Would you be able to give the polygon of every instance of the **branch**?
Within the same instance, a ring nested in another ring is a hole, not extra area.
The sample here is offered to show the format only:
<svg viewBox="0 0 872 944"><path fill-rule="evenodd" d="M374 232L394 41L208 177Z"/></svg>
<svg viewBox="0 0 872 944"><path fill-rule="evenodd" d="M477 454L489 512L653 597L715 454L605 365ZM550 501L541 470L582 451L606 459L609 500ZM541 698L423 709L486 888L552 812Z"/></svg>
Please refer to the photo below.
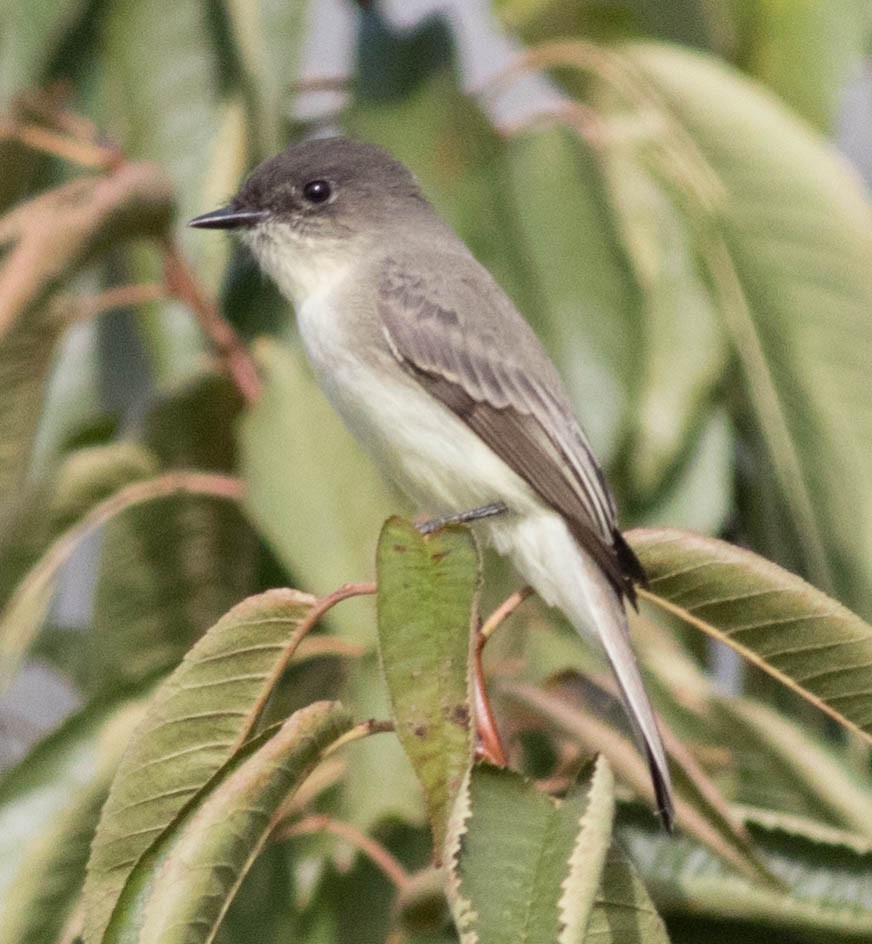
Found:
<svg viewBox="0 0 872 944"><path fill-rule="evenodd" d="M187 305L194 314L204 334L210 342L247 404L252 404L257 401L261 390L261 383L253 360L241 338L228 321L222 317L215 304L208 300L198 284L188 263L175 242L168 238L164 241L163 250L165 281L167 292Z"/></svg>

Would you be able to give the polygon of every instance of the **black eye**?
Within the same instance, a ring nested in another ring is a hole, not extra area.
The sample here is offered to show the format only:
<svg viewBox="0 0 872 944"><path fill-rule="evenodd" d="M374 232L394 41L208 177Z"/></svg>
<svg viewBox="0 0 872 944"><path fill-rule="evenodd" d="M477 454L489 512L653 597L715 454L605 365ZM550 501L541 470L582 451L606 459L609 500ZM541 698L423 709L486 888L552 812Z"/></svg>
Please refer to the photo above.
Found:
<svg viewBox="0 0 872 944"><path fill-rule="evenodd" d="M329 182L322 179L307 182L302 188L302 192L305 199L314 204L318 204L323 203L329 199L332 193L332 189Z"/></svg>

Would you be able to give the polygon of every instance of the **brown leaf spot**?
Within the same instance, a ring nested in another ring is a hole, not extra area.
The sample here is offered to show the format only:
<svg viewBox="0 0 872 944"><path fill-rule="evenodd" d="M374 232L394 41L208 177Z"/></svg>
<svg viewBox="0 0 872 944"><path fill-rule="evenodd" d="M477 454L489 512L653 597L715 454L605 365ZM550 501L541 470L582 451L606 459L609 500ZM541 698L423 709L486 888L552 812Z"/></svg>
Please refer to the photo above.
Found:
<svg viewBox="0 0 872 944"><path fill-rule="evenodd" d="M470 715L469 706L465 703L458 703L450 708L447 715L450 722L462 728L468 728L470 721Z"/></svg>

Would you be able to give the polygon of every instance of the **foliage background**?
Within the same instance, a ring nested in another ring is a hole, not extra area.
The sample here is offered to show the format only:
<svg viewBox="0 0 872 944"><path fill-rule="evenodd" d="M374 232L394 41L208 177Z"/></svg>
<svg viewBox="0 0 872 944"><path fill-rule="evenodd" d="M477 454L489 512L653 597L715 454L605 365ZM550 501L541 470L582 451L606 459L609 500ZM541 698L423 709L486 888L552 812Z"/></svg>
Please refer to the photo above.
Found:
<svg viewBox="0 0 872 944"><path fill-rule="evenodd" d="M184 230L184 220L224 202L250 167L302 133L338 130L382 143L414 168L428 194L532 321L561 368L616 493L624 525L684 527L742 544L806 578L866 619L872 615L872 319L872 234L867 193L855 170L829 148L844 88L868 55L870 5L860 2L507 0L492 3L493 25L517 42L503 75L465 90L459 73L457 17L397 25L372 4L347 5L353 48L346 75L301 72L308 35L331 31L339 4L269 0L182 0L178 2L4 0L0 8L0 209L0 384L0 572L5 780L0 792L10 829L1 940L60 941L77 929L80 881L96 816L139 708L207 628L242 598L279 585L325 595L346 581L371 580L381 522L407 505L378 478L317 392L304 364L286 304L229 240ZM639 643L662 712L737 814L752 807L747 824L770 869L781 856L794 897L754 897L723 861L732 840L665 839L628 800L618 810L622 839L676 940L862 940L872 918L868 748L762 672L746 667L729 701L712 684L706 637L676 622L669 638L645 617ZM347 844L319 831L267 847L218 933L226 940L372 941L403 934L390 882ZM355 744L318 799L319 811L376 835L412 871L425 866L430 852L419 788L397 741L383 736ZM341 697L356 719L389 714L374 652L376 619L369 600L349 600L324 620L336 647L289 669L271 708L274 719L320 698ZM595 660L533 602L488 647L493 677L540 684L585 714L582 697L608 705ZM542 731L508 688L495 702L517 765L531 775L564 775L578 751ZM860 654L847 665L811 661L785 673L807 689L828 672L842 673L842 688L821 695L863 728L862 711L842 704L870 687ZM213 294L254 357L262 387L254 403L238 346L223 347L205 297ZM499 561L487 559L481 607L485 613L515 587ZM83 179L92 219L79 224L51 194ZM613 757L620 721L585 746L605 752L626 784L634 779ZM776 611L773 630L754 651L766 669L787 619ZM506 39L482 37L466 59L495 59ZM812 653L830 638L803 625L793 648ZM61 734L26 753L63 710L76 709ZM124 182L124 197L113 204L99 180ZM137 161L156 161L162 170L123 177ZM429 917L430 940L451 940L451 932ZM179 259L189 260L193 290L178 273ZM327 112L319 111L315 85L328 88ZM59 864L45 850L62 844L70 855ZM50 693L34 710L33 689Z"/></svg>

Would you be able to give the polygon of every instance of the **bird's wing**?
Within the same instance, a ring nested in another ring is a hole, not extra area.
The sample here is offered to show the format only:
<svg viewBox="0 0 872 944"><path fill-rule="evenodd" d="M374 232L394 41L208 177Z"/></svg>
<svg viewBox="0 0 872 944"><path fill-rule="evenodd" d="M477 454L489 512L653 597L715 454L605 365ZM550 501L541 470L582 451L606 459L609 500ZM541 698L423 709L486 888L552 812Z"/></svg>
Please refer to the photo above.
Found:
<svg viewBox="0 0 872 944"><path fill-rule="evenodd" d="M574 414L559 375L533 332L489 274L465 252L444 253L438 266L423 253L411 253L381 260L377 287L379 312L391 351L431 394L447 406L545 501L565 518L577 541L602 569L616 590L634 600L633 581L644 583L644 571L617 529L614 500Z"/></svg>

